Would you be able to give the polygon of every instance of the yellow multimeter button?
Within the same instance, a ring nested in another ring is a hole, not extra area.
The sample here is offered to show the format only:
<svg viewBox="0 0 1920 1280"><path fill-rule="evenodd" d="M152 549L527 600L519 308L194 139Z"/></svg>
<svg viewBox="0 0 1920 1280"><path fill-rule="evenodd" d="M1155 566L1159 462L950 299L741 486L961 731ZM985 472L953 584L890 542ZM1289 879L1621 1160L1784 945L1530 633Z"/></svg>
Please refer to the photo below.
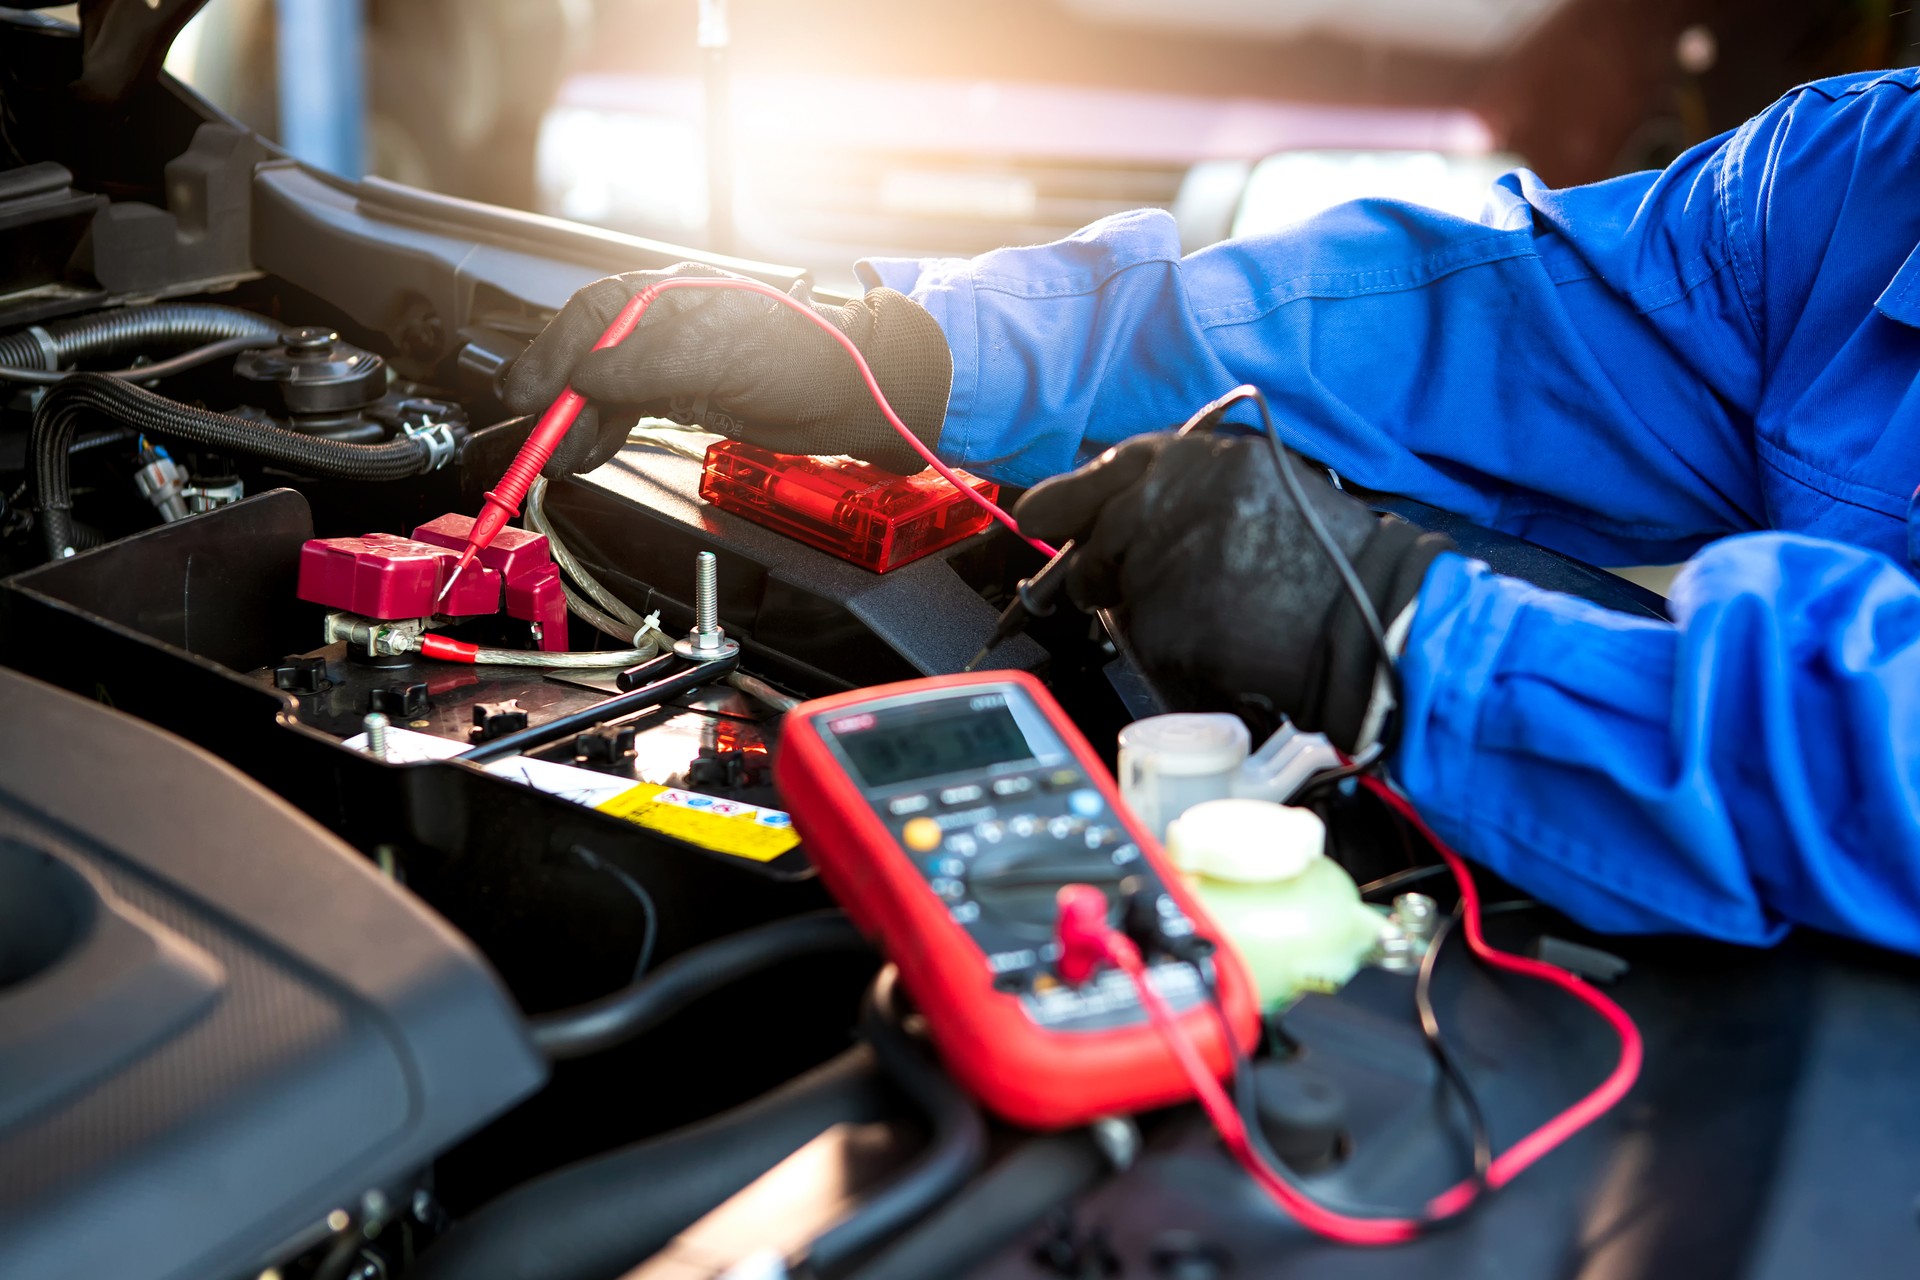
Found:
<svg viewBox="0 0 1920 1280"><path fill-rule="evenodd" d="M911 849L918 852L927 852L936 848L941 844L943 837L942 829L936 821L927 817L917 817L907 821L902 830L902 837L905 844Z"/></svg>

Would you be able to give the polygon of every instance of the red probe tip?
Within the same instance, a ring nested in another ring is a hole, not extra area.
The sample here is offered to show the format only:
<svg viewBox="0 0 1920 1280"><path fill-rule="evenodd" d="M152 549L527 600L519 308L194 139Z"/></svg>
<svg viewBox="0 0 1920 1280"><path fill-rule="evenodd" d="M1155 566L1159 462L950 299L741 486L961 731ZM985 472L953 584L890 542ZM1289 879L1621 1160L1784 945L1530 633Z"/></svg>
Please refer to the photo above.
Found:
<svg viewBox="0 0 1920 1280"><path fill-rule="evenodd" d="M470 544L464 552L436 598L436 606L445 600L460 576L476 557L480 549Z"/></svg>

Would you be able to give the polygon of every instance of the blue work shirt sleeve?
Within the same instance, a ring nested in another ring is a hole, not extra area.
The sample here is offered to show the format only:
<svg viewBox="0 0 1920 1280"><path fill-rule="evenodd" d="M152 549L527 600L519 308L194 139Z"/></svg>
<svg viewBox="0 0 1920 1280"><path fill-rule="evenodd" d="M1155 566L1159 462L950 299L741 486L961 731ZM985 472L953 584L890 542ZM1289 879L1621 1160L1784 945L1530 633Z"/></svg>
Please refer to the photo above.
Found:
<svg viewBox="0 0 1920 1280"><path fill-rule="evenodd" d="M1880 157L1912 143L1911 72L1884 78L1892 94L1841 93L1831 84L1799 90L1738 131L1695 147L1664 171L1555 191L1524 170L1501 178L1478 222L1384 199L1347 203L1280 232L1217 245L1182 259L1172 217L1150 210L1109 218L1055 244L997 251L974 259L873 260L860 265L865 280L907 291L936 315L955 350L955 379L941 450L954 460L1015 484L1032 484L1131 434L1170 426L1233 385L1250 381L1269 393L1291 444L1371 489L1408 495L1601 564L1677 562L1712 538L1768 526L1753 427L1773 368L1811 335L1797 320L1833 284L1827 234L1861 201L1881 198ZM1876 241L1861 270L1882 271Z"/></svg>
<svg viewBox="0 0 1920 1280"><path fill-rule="evenodd" d="M1501 576L1455 554L1441 557L1423 587L1403 661L1408 704L1393 776L1443 836L1514 883L1600 931L1697 933L1742 943L1767 944L1797 923L1920 954L1920 586L1888 558L1864 549L1787 534L1755 534L1723 540L1693 559L1674 586L1674 625L1629 617Z"/></svg>

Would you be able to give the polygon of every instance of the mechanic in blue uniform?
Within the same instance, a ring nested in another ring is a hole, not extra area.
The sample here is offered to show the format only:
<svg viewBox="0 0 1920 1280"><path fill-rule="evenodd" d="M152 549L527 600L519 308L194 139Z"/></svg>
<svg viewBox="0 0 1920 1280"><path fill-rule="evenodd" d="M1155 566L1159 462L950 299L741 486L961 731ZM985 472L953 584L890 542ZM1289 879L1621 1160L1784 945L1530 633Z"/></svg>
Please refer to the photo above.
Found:
<svg viewBox="0 0 1920 1280"><path fill-rule="evenodd" d="M1257 439L1168 436L1198 406L1245 381L1266 391L1290 446L1365 488L1406 495L1602 565L1686 563L1671 592L1672 623L1629 617L1500 576L1317 482L1308 496L1352 557L1398 652L1404 692L1390 774L1446 838L1514 883L1602 931L1681 931L1764 945L1799 923L1920 954L1920 518L1912 501L1920 471L1920 85L1907 69L1802 86L1738 130L1690 150L1667 169L1559 191L1521 170L1500 180L1478 222L1388 201L1356 201L1282 231L1181 256L1172 218L1156 210L1109 218L1059 243L954 259L863 262L867 296L823 311L861 346L909 423L947 459L1014 485L1034 485L1015 512L1031 533L1087 548L1069 587L1079 602L1117 606L1147 666L1203 704L1255 693L1353 749L1373 739L1385 708L1358 619ZM699 289L667 293L625 347L583 354L644 273L584 288L509 375L512 407L541 409L568 377L602 409L565 444L555 470L582 470L612 456L635 409L661 409L791 452L853 452L902 472L920 466L870 409L842 354L801 319L749 295Z"/></svg>

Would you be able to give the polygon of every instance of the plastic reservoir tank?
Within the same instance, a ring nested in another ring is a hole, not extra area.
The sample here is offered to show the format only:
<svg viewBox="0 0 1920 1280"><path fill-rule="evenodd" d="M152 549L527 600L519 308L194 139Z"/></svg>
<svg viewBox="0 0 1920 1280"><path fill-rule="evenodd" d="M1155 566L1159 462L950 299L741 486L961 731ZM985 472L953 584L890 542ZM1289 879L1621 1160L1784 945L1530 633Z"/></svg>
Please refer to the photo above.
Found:
<svg viewBox="0 0 1920 1280"><path fill-rule="evenodd" d="M1171 823L1165 843L1172 861L1185 873L1209 914L1247 962L1265 1008L1281 1004L1308 990L1333 991L1344 985L1371 954L1381 938L1383 917L1363 903L1354 880L1325 853L1325 826L1314 812L1257 799L1231 798L1208 801L1190 808Z"/></svg>
<svg viewBox="0 0 1920 1280"><path fill-rule="evenodd" d="M1121 730L1118 737L1118 771L1122 796L1135 815L1164 843L1168 824L1194 805L1230 796L1240 767L1249 755L1250 735L1243 721L1231 714L1169 714L1136 721Z"/></svg>

